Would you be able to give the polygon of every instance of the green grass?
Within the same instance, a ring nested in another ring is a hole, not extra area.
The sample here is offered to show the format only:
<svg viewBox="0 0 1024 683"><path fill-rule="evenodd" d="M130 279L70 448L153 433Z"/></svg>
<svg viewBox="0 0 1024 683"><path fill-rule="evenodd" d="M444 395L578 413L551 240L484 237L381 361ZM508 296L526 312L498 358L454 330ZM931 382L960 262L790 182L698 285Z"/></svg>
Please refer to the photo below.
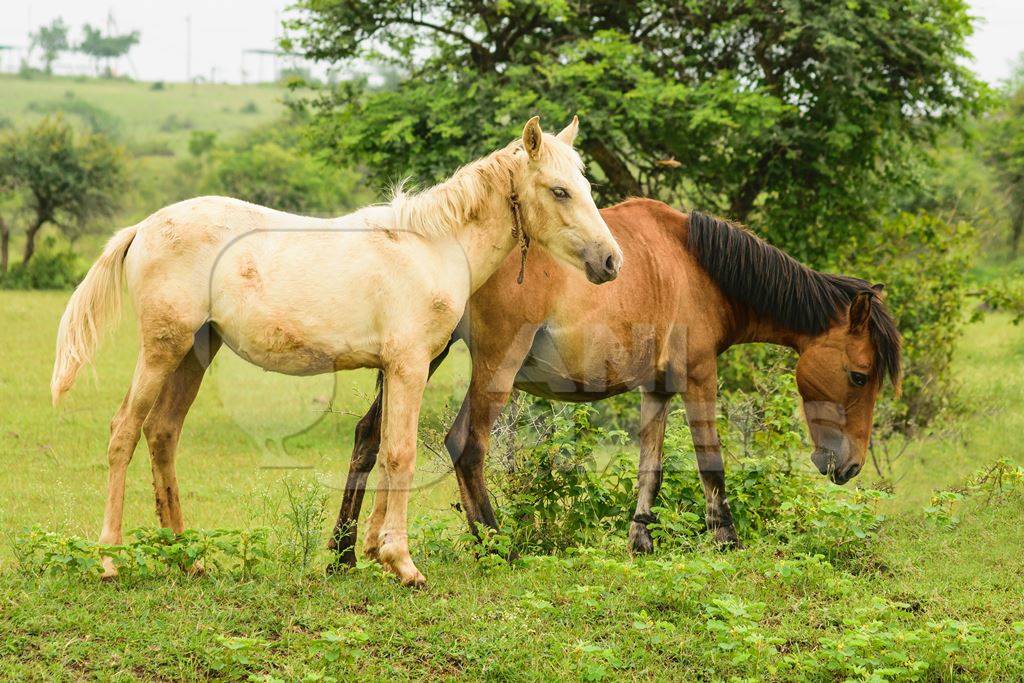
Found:
<svg viewBox="0 0 1024 683"><path fill-rule="evenodd" d="M151 83L143 82L83 78L79 79L58 77L27 80L11 75L0 75L0 89L5 94L0 100L0 118L6 118L16 125L29 122L39 117L47 110L58 109L70 99L80 100L103 110L115 119L117 134L129 143L164 143L176 154L185 154L191 130L213 131L224 137L270 122L284 111L284 89L275 85L186 84L169 82L162 90L154 90ZM250 102L255 104L255 112L243 111Z"/></svg>
<svg viewBox="0 0 1024 683"><path fill-rule="evenodd" d="M1022 459L1024 329L997 315L969 327L955 364L972 412L959 427L957 439L937 438L914 445L899 463L896 499L864 561L826 564L802 561L778 544L754 542L745 550L724 554L704 547L631 561L620 537L586 552L490 568L457 542L444 540L461 530L454 483L422 454L420 473L424 485L411 500L415 558L431 582L423 592L403 589L371 565L328 579L318 569L306 576L279 561L266 573L246 581L221 573L111 583L27 574L18 567L7 544L0 551L0 679L184 679L265 675L292 681L313 674L338 677L551 679L711 679L741 677L815 680L863 676L860 662L886 654L929 663L924 679L1017 679L1024 675L1022 498L1018 495L999 501L971 500L963 506L961 524L951 530L926 520L921 510L935 489L952 485L999 457ZM58 410L49 407L48 386L54 330L68 294L0 292L0 407L0 528L10 531L30 525L96 538L102 515L107 424L126 387L136 350L132 325L124 323L97 358L97 381L86 374ZM314 478L335 487L346 470L352 426L372 387L371 373L344 373L336 379L276 377L247 366L226 351L218 357L185 427L177 462L188 525L199 528L250 526L261 517L260 491L279 500L284 477ZM125 529L155 524L147 451L141 445L129 471ZM467 360L461 351L432 383L427 400L432 411L463 394ZM335 511L341 494L333 489L328 510ZM273 469L282 465L308 467L297 471Z"/></svg>
<svg viewBox="0 0 1024 683"><path fill-rule="evenodd" d="M136 343L131 311L115 335L104 344L96 360L95 374L83 370L76 386L56 411L50 407L48 388L56 323L69 296L63 292L0 292L4 361L0 369L0 397L5 417L0 434L0 492L19 492L0 507L0 528L19 528L37 521L70 533L96 535L105 497L107 425L127 389L134 365ZM273 485L292 468L303 468L328 486L341 487L352 442L352 428L369 404L375 385L371 370L299 379L261 371L225 349L217 356L185 424L177 470L190 524L202 527L245 525L249 520L244 505L237 504L257 488ZM130 466L124 528L151 525L154 516L149 462L143 445ZM426 400L437 406L463 394L466 357L460 347L431 383ZM426 457L420 475L425 488L414 497L418 506L440 494L447 504L451 481L441 482L442 495L430 483L439 476ZM338 492L330 505L341 504Z"/></svg>
<svg viewBox="0 0 1024 683"><path fill-rule="evenodd" d="M967 326L960 344L954 374L959 384L959 401L969 416L968 420L943 420L933 426L934 434L911 444L895 464L894 475L898 508L902 510L918 509L927 502L933 491L957 485L984 463L1003 458L1024 462L1024 444L1020 441L1024 430L1024 410L1021 403L1024 393L1024 325L1013 326L1008 315L987 315L980 321ZM871 470L865 470L869 481L873 480Z"/></svg>

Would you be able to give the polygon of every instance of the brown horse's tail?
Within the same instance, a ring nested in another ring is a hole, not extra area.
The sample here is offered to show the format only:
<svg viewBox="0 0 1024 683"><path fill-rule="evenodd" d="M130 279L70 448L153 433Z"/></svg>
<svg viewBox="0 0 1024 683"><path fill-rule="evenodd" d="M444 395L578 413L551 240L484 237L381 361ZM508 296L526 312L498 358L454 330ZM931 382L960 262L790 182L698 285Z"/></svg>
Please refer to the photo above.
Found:
<svg viewBox="0 0 1024 683"><path fill-rule="evenodd" d="M91 360L99 343L103 331L109 323L119 317L123 284L123 260L137 232L137 225L119 231L109 241L102 254L89 270L84 279L75 290L60 321L57 336L55 362L50 386L53 405L56 406L61 396L71 388L80 369Z"/></svg>

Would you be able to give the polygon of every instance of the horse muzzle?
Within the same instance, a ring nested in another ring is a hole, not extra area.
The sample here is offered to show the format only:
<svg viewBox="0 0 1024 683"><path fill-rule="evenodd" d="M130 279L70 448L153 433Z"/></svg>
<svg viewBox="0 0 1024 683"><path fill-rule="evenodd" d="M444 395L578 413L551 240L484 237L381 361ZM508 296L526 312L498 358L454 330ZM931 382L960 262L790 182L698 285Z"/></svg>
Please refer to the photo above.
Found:
<svg viewBox="0 0 1024 683"><path fill-rule="evenodd" d="M584 248L581 256L584 263L584 270L589 281L594 284L601 284L613 280L618 276L623 260L621 253L594 245Z"/></svg>
<svg viewBox="0 0 1024 683"><path fill-rule="evenodd" d="M856 476L862 470L862 465L848 458L841 464L837 462L839 455L835 450L824 447L817 447L810 458L822 476L826 476L833 482L839 485L843 485Z"/></svg>

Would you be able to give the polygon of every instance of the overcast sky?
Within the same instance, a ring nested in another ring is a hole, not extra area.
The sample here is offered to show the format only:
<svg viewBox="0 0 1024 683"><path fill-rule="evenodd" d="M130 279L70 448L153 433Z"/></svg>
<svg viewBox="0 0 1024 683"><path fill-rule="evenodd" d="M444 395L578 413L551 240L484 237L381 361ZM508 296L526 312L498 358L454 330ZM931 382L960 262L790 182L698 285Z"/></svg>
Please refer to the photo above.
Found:
<svg viewBox="0 0 1024 683"><path fill-rule="evenodd" d="M273 48L290 0L0 0L0 45L27 46L29 31L60 16L77 31L84 22L105 27L109 13L121 31L141 30L141 43L131 52L131 64L124 65L131 75L144 80L183 81L188 75L188 35L186 17L191 17L191 74L235 82L242 80L244 68L250 80L273 75L273 59L242 55L245 49ZM982 77L993 83L1009 75L1010 64L1024 48L1024 0L971 0L972 12L981 20L969 46L976 57L975 68ZM84 67L80 56L64 59L67 67ZM14 59L9 55L4 57L4 69L10 70Z"/></svg>

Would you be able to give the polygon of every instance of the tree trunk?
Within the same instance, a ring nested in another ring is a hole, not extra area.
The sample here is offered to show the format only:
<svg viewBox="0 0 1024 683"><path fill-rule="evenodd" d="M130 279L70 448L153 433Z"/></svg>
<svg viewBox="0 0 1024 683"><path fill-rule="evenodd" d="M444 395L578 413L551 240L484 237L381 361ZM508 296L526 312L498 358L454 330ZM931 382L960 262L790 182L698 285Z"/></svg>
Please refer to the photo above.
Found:
<svg viewBox="0 0 1024 683"><path fill-rule="evenodd" d="M0 275L4 275L8 272L9 262L9 245L10 231L7 224L1 216L0 219Z"/></svg>
<svg viewBox="0 0 1024 683"><path fill-rule="evenodd" d="M582 145L583 150L589 154L600 167L606 176L616 195L620 198L632 196L643 196L643 192L638 181L634 177L624 162L599 140L588 138Z"/></svg>
<svg viewBox="0 0 1024 683"><path fill-rule="evenodd" d="M1021 239L1024 232L1024 202L1022 202L1017 211L1011 225L1011 237L1010 241L1011 255L1014 259L1018 256Z"/></svg>
<svg viewBox="0 0 1024 683"><path fill-rule="evenodd" d="M37 219L27 231L26 236L26 240L22 263L27 266L35 251L35 238L45 221Z"/></svg>

